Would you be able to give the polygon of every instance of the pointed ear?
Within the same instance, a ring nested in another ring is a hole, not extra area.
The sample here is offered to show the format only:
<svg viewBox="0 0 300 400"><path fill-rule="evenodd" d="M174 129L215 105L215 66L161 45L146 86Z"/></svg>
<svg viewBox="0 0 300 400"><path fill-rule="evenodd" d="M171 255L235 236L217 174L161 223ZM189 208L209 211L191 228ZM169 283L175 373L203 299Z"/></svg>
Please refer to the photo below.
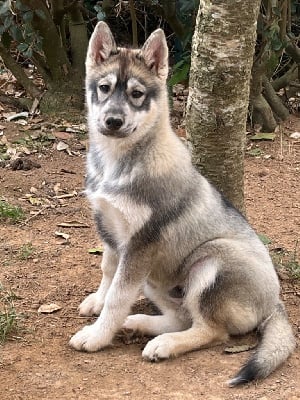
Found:
<svg viewBox="0 0 300 400"><path fill-rule="evenodd" d="M168 70L168 49L166 40L165 35L162 29L156 29L150 36L147 40L142 48L142 52L146 63L149 68L154 70L158 77L163 80L167 80Z"/></svg>
<svg viewBox="0 0 300 400"><path fill-rule="evenodd" d="M111 31L107 24L101 20L96 26L92 35L90 39L88 49L86 63L88 65L99 64L108 58L112 50L116 50L116 44Z"/></svg>

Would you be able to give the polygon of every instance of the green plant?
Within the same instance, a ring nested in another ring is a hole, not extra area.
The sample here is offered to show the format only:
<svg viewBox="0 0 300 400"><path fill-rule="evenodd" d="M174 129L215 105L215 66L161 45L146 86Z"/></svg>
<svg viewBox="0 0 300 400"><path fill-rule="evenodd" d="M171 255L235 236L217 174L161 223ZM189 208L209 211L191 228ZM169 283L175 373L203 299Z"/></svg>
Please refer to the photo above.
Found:
<svg viewBox="0 0 300 400"><path fill-rule="evenodd" d="M300 279L300 266L299 259L297 251L298 247L298 240L295 245L295 248L293 252L280 251L272 254L272 259L274 263L275 266L280 269L281 268L285 269L288 272L292 279Z"/></svg>
<svg viewBox="0 0 300 400"><path fill-rule="evenodd" d="M34 252L34 248L32 244L32 243L29 242L21 246L18 252L20 260L27 260L32 256Z"/></svg>
<svg viewBox="0 0 300 400"><path fill-rule="evenodd" d="M297 255L298 242L297 240L294 251L290 254L290 258L286 264L287 269L288 269L291 274L292 278L296 279L300 279L300 263L299 263Z"/></svg>
<svg viewBox="0 0 300 400"><path fill-rule="evenodd" d="M18 297L11 291L6 290L0 283L0 343L3 343L11 333L17 331L18 327L18 322L19 316L16 311L14 305L14 300Z"/></svg>
<svg viewBox="0 0 300 400"><path fill-rule="evenodd" d="M12 223L17 223L24 219L24 213L21 207L12 205L6 201L4 200L0 200L0 221L8 221Z"/></svg>

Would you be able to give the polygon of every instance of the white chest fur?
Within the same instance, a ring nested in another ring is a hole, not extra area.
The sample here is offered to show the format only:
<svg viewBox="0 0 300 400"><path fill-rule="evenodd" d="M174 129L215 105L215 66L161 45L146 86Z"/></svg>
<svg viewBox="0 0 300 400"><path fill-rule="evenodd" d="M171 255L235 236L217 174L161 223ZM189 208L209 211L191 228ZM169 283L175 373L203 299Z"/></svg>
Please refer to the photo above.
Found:
<svg viewBox="0 0 300 400"><path fill-rule="evenodd" d="M127 194L111 193L106 192L104 188L105 186L104 182L102 182L96 191L90 192L87 194L89 199L95 212L100 211L105 226L111 233L119 245L124 245L129 242L132 236L141 229L146 222L150 219L152 212L151 208L146 204L139 204L136 202ZM117 188L119 182L113 181L113 187Z"/></svg>

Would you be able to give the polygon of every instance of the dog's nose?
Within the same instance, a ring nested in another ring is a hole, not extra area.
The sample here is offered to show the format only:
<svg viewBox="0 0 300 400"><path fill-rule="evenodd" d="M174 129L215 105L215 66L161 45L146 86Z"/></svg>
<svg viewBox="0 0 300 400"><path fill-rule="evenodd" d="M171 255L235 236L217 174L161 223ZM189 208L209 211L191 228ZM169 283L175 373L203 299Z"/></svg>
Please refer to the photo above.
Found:
<svg viewBox="0 0 300 400"><path fill-rule="evenodd" d="M120 118L108 117L105 122L106 123L106 127L110 130L117 130L121 128L123 124L123 119Z"/></svg>

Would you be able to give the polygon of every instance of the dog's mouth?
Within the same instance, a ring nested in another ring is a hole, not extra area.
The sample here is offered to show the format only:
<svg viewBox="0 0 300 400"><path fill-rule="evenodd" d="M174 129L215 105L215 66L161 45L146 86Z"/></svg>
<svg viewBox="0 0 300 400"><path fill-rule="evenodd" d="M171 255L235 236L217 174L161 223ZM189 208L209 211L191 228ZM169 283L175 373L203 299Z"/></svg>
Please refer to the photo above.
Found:
<svg viewBox="0 0 300 400"><path fill-rule="evenodd" d="M126 127L128 128L120 129L110 129L102 128L100 131L101 134L105 136L114 138L118 139L119 138L123 138L127 137L131 134L136 131L136 127Z"/></svg>

